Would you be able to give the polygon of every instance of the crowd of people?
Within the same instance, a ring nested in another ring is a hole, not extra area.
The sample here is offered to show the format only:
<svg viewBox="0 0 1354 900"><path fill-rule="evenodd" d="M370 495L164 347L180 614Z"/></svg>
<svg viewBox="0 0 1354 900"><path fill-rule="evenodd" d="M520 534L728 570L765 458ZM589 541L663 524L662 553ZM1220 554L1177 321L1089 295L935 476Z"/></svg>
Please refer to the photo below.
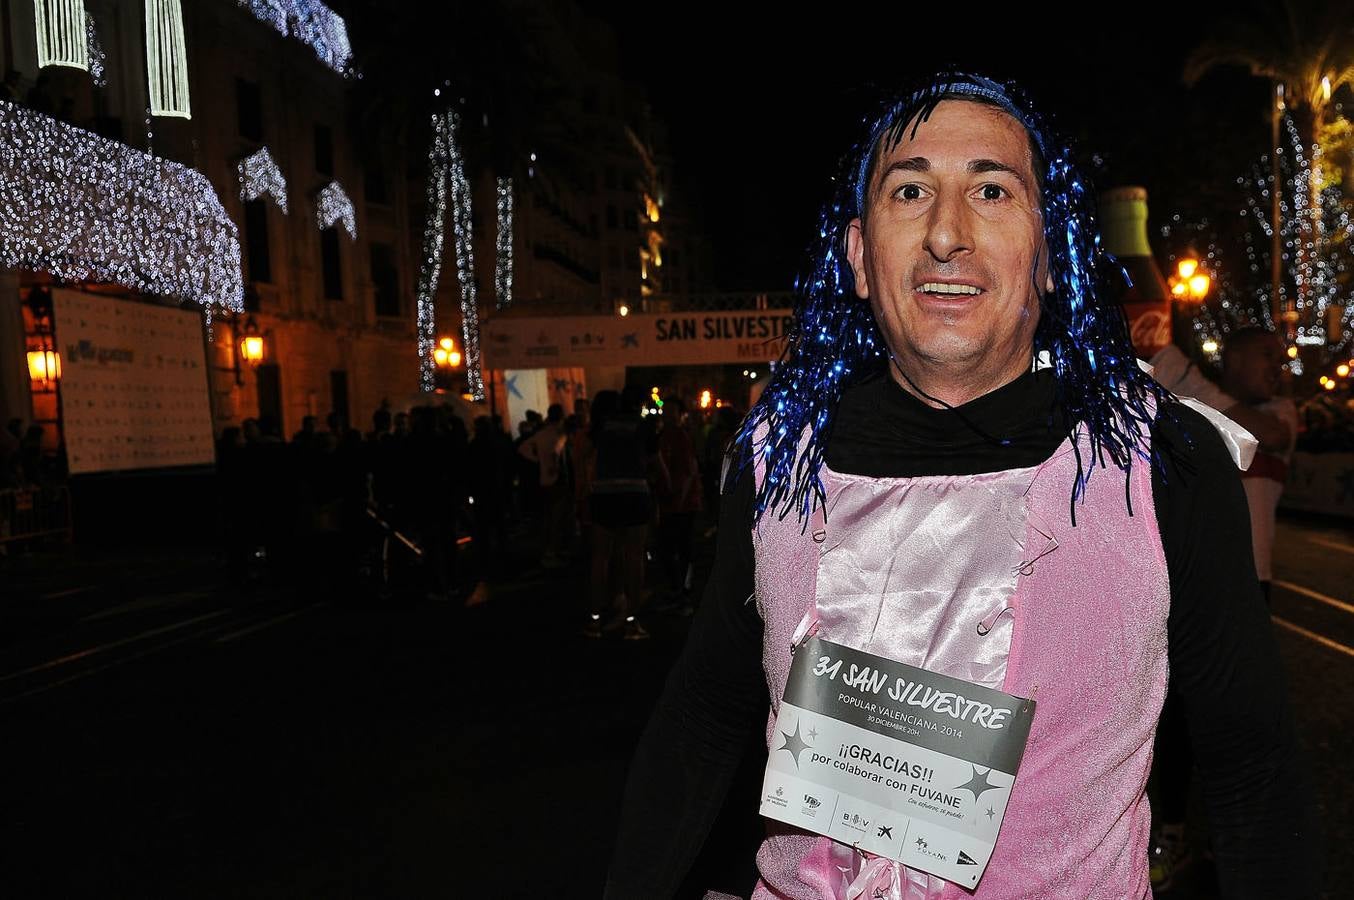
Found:
<svg viewBox="0 0 1354 900"><path fill-rule="evenodd" d="M41 486L53 478L53 461L43 453L44 428L36 422L25 427L21 419L11 418L0 432L0 489Z"/></svg>
<svg viewBox="0 0 1354 900"><path fill-rule="evenodd" d="M633 388L576 400L571 413L553 403L543 415L532 409L510 432L500 416L477 416L469 427L450 405L417 406L406 412L378 408L365 435L332 415L324 428L310 415L288 442L273 418L250 419L221 433L218 451L221 523L232 571L244 579L262 563L323 578L347 579L355 568L385 589L408 591L473 607L486 603L513 560L539 539L541 568L585 567L590 588L582 630L587 637L618 636L633 640L649 636L639 618L645 610L664 609L687 615L693 610L692 541L701 511L717 505L719 460L740 419L734 408L722 407L696 421L681 398L666 399L661 407Z"/></svg>

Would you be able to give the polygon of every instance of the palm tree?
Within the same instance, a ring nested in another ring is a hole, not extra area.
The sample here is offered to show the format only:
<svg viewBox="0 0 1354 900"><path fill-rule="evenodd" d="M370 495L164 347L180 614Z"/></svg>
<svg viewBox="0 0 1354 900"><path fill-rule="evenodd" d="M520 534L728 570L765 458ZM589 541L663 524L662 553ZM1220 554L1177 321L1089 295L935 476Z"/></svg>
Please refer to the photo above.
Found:
<svg viewBox="0 0 1354 900"><path fill-rule="evenodd" d="M1275 101L1271 109L1272 129L1271 155L1273 164L1272 229L1274 243L1271 253L1273 287L1271 297L1276 325L1283 317L1279 292L1281 269L1278 148L1280 120L1286 104L1291 108L1302 146L1310 152L1320 134L1332 96L1342 87L1354 85L1354 6L1317 0L1284 0L1256 5L1238 11L1216 25L1209 36L1188 56L1182 77L1190 87L1211 70L1227 66L1244 66L1255 76L1268 79L1275 84ZM1310 196L1308 202L1313 218L1313 235L1319 232L1320 205L1318 179L1314 171L1309 181ZM1303 242L1299 242L1300 261L1306 251ZM1306 291L1306 284L1299 284L1299 291Z"/></svg>

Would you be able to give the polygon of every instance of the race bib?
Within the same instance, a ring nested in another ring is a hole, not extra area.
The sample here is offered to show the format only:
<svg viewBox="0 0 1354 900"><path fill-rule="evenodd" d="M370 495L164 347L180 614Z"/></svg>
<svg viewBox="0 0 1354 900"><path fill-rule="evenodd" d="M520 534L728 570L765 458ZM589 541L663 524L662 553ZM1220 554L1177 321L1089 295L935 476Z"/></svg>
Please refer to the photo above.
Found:
<svg viewBox="0 0 1354 900"><path fill-rule="evenodd" d="M795 653L779 713L763 786L761 814L970 888L976 886L991 856L1029 734L1036 702L811 637Z"/></svg>

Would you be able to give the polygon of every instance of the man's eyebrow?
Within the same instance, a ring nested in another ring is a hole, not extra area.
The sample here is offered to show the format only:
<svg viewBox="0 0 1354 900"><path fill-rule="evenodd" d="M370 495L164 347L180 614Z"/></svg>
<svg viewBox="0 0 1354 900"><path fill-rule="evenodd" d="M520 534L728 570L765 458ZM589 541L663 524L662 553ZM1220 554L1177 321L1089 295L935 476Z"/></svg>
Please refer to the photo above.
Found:
<svg viewBox="0 0 1354 900"><path fill-rule="evenodd" d="M1018 170L1000 161L989 159L976 159L970 161L966 167L967 171L972 174L995 173L999 172L1009 174L1022 184L1026 186L1026 179Z"/></svg>
<svg viewBox="0 0 1354 900"><path fill-rule="evenodd" d="M878 184L882 186L885 181L893 172L898 171L921 173L929 172L931 168L929 160L924 157L912 157L891 162L879 175Z"/></svg>

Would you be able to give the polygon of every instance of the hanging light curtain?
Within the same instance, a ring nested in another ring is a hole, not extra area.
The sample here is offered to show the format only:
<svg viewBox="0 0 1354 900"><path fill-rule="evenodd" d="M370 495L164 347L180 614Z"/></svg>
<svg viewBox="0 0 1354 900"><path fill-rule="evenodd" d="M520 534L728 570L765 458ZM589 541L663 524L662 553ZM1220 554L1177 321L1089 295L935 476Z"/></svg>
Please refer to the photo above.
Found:
<svg viewBox="0 0 1354 900"><path fill-rule="evenodd" d="M85 12L82 0L34 0L37 36L38 67L57 66L72 67L87 71L89 67Z"/></svg>
<svg viewBox="0 0 1354 900"><path fill-rule="evenodd" d="M179 0L145 0L145 25L147 45L147 70L151 112L152 116L191 118L182 14Z"/></svg>

